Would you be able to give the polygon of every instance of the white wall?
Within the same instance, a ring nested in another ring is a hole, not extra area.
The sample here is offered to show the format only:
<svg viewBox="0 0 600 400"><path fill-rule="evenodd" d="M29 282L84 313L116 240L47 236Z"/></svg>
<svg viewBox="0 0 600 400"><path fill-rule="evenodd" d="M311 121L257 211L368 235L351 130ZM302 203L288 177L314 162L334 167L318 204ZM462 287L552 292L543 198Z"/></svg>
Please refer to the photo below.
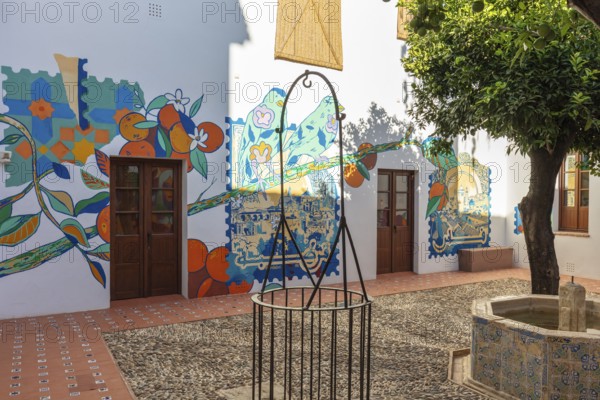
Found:
<svg viewBox="0 0 600 400"><path fill-rule="evenodd" d="M333 81L350 123L366 116L371 102L375 102L390 114L405 119L405 108L402 102L402 82L408 79L400 64L402 42L396 40L396 10L390 2L359 2L343 3L342 19L345 63L343 72L322 69L273 59L275 31L275 1L232 0L195 2L177 0L168 2L152 1L162 7L160 17L149 15L150 2L136 2L132 8L118 2L119 13L107 3L82 3L72 10L62 5L58 11L38 2L14 3L15 8L3 8L0 17L1 64L17 70L23 68L46 71L53 75L58 72L53 53L88 58L87 71L98 78L124 79L139 82L147 99L181 88L186 96L195 98L205 93L201 114L225 128L225 117L244 118L272 87L286 87L307 68L323 72ZM76 251L33 270L0 278L0 318L104 308L109 306L109 288L104 289L91 278L88 268ZM429 176L435 169L415 148L380 154L371 178L358 189L347 189L347 214L365 278L371 279L376 277L376 169L418 169L416 184L415 233L418 249L415 259L415 272L422 273L457 270L457 257L430 258L428 225L424 215L427 204ZM513 234L513 208L526 192L527 160L518 156L505 157L506 141L488 141L483 134L474 149L471 141L457 141L455 152L470 152L492 170L492 209L491 244L515 246L516 265L527 266L523 237ZM574 261L578 276L600 278L595 258L600 242L600 207L590 207L590 238L556 237L560 265ZM228 242L224 205L188 218L184 237L197 238L214 247ZM306 89L289 107L288 121L298 123L327 93L323 84L315 80L315 89ZM14 248L0 247L0 262L31 249L30 243L44 244L56 238L55 228L44 226L25 244ZM217 180L204 196L209 197L227 190L225 152L217 152L208 157ZM192 202L210 185L206 180L187 185L187 202ZM14 209L14 214L23 213L39 206L31 193ZM0 182L0 199L16 193L22 188L6 187L3 178ZM600 178L591 178L591 199L600 198ZM399 139L372 131L372 142L380 143ZM105 147L108 153L119 148L118 142ZM125 23L126 16L133 12L134 22ZM352 264L349 278L357 279ZM72 188L82 196L85 188ZM0 103L0 112L7 112L6 107ZM102 13L98 20L98 6Z"/></svg>
<svg viewBox="0 0 600 400"><path fill-rule="evenodd" d="M195 2L178 0L168 2L152 1L162 7L160 17L149 13L150 2L116 3L118 11L108 3L83 2L70 9L62 3L43 4L32 0L2 8L0 35L3 50L0 65L10 66L15 70L48 71L51 76L59 72L53 56L57 53L89 59L85 69L100 80L106 78L139 82L147 101L155 96L181 88L186 96L194 98L206 94L201 113L225 129L225 117L242 118L259 102L270 87L287 85L307 68L323 72L335 83L349 122L365 116L371 102L375 101L391 114L404 115L404 107L401 102L403 74L400 62L401 42L396 40L396 9L390 4L382 2L356 2L343 4L344 72L330 71L273 59L275 28L275 1L232 0ZM105 290L92 278L88 268L76 251L33 270L0 278L0 319L60 312L105 308L109 306L109 286ZM375 197L371 195L376 179L349 193L348 214L366 278L375 278ZM197 238L214 247L227 242L224 205L190 217L184 237ZM321 83L316 91L308 91L289 108L289 120L298 122L327 93ZM209 197L225 191L225 151L209 155L217 181L204 196ZM406 157L413 157L412 153L404 151L383 155L377 167L392 168ZM55 228L44 225L28 243L45 244L57 238ZM192 203L210 182L196 183L187 186L187 201ZM31 194L14 209L14 215L39 206ZM0 247L0 262L29 249L19 246L15 248ZM0 199L15 193L22 188L7 187L0 181ZM109 155L115 153L121 144L115 142L104 149ZM363 212L365 203L373 212ZM111 272L106 262L107 281ZM9 111L1 103L0 112ZM83 189L72 189L81 195Z"/></svg>

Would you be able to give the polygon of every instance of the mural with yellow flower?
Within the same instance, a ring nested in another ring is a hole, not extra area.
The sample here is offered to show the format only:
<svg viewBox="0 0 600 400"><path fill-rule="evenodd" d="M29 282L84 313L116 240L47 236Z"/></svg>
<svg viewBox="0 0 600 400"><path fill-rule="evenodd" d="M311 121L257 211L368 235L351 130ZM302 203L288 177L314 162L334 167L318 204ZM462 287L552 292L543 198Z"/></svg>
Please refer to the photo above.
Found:
<svg viewBox="0 0 600 400"><path fill-rule="evenodd" d="M219 125L202 117L203 95L193 100L180 89L159 95L146 102L140 85L128 82L99 81L81 69L86 60L58 56L60 73L52 77L46 72L14 71L6 66L0 70L8 77L2 84L8 115L0 115L0 122L8 125L0 144L13 152L13 161L4 167L5 185L12 193L0 195L0 250L29 244L29 250L15 251L0 262L0 278L34 269L73 251L90 271L90 277L105 287L107 283L106 269L110 260L110 155L185 159L188 167L188 185L208 185L208 157L215 153L229 164L229 183L224 192L203 199L204 191L187 208L188 228L205 224L204 216L195 215L222 206L214 215L221 215L227 227L228 243L209 246L195 237L197 230L188 230L188 292L191 297L246 292L263 279L280 210L279 159L283 157L285 199L288 221L310 270L318 276L331 247L338 217L339 158L335 143L339 126L331 96L324 97L307 116L296 124L288 123L282 109L286 91L274 88L242 119L228 120L229 152L225 151L225 135ZM350 187L359 187L368 179L377 162L377 153L396 150L406 145L418 146L438 170L432 177L427 215L430 223L431 255L450 255L460 248L489 245L489 174L486 168L460 155L434 156L427 151L428 143L403 138L395 142L374 145L363 143L355 153L345 155L344 179ZM288 238L285 244L290 266L286 278L277 269L269 276L275 281L303 277L305 273ZM78 91L66 91L63 72L77 77ZM337 274L337 256L327 272ZM280 241L275 253L275 266L282 251ZM281 147L278 132L279 122L283 121ZM478 185L472 185L463 177L476 178Z"/></svg>
<svg viewBox="0 0 600 400"><path fill-rule="evenodd" d="M13 257L3 260L0 266L0 277L31 270L57 258L73 249L77 250L89 268L94 279L105 287L107 283L106 269L110 256L109 186L110 178L110 154L114 154L114 147L107 155L102 148L118 136L126 141L116 153L127 156L185 158L188 162L189 172L194 170L206 178L207 172L206 154L217 150L223 145L224 135L220 127L212 122L194 122L192 118L200 112L203 96L195 101L188 110L186 106L189 102L180 89L154 98L146 106L141 89L137 83L114 82L107 79L101 82L90 76L81 68L86 60L57 56L61 73L51 77L47 72L32 73L28 70L14 72L8 67L2 67L2 72L9 77L2 83L6 94L2 101L9 109L8 115L0 115L0 121L9 126L0 142L15 154L13 161L6 166L7 186L17 186L19 193L0 199L0 246L14 247L31 240L42 225L51 241L28 251L15 251ZM23 214L19 203L31 192L35 193L35 206L28 207L28 213ZM216 276L223 275L226 268L222 263L213 261L208 264ZM74 65L78 91L68 90L64 83L65 77L74 78ZM92 87L95 91L92 96L88 92Z"/></svg>

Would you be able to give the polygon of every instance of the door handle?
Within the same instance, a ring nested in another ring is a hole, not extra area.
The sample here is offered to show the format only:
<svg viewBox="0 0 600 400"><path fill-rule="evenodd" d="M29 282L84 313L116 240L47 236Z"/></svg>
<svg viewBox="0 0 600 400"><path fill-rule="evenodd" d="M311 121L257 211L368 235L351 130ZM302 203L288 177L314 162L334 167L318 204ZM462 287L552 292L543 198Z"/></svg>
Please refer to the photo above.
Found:
<svg viewBox="0 0 600 400"><path fill-rule="evenodd" d="M152 234L153 233L149 232L147 234L147 247L150 248L152 239Z"/></svg>

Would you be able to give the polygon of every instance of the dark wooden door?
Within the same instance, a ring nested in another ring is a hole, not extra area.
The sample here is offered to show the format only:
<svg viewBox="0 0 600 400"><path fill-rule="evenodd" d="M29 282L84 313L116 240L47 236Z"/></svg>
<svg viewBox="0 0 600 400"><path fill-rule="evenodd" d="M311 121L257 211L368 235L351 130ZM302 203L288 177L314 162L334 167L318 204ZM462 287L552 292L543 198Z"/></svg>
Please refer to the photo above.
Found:
<svg viewBox="0 0 600 400"><path fill-rule="evenodd" d="M380 170L378 176L377 211L377 270L378 274L413 270L414 248L413 234L414 200L414 171L405 171Z"/></svg>
<svg viewBox="0 0 600 400"><path fill-rule="evenodd" d="M392 211L391 207L392 203L392 172L384 172L380 171L378 175L377 202L377 274L392 272L392 226L391 219Z"/></svg>
<svg viewBox="0 0 600 400"><path fill-rule="evenodd" d="M179 293L181 284L180 252L181 234L181 162L174 160L147 159L111 157L111 175L113 184L111 184L111 300L172 294Z"/></svg>

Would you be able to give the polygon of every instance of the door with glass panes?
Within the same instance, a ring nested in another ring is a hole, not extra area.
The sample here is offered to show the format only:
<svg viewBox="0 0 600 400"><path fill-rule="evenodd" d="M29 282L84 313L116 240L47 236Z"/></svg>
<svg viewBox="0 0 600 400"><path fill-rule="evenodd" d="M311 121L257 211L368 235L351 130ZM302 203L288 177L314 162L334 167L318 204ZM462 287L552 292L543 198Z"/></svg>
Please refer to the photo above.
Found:
<svg viewBox="0 0 600 400"><path fill-rule="evenodd" d="M111 209L111 299L114 300L174 294L180 293L181 279L180 245L181 241L181 179L182 169L180 160L171 160L111 157L110 175Z"/></svg>
<svg viewBox="0 0 600 400"><path fill-rule="evenodd" d="M392 170L379 170L378 175L377 202L377 274L413 270L414 249L413 232L414 188L414 171Z"/></svg>

